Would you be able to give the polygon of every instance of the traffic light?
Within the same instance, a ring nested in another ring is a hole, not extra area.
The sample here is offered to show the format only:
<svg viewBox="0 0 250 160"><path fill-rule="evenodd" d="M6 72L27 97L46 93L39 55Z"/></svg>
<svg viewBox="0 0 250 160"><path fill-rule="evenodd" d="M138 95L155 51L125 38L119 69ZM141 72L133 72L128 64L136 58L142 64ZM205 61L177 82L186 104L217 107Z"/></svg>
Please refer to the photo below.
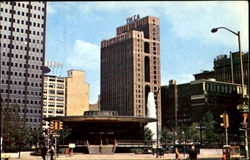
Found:
<svg viewBox="0 0 250 160"><path fill-rule="evenodd" d="M57 130L58 130L59 126L58 128L58 121L55 121L55 125L54 129Z"/></svg>
<svg viewBox="0 0 250 160"><path fill-rule="evenodd" d="M63 128L63 122L59 121L59 130L62 130Z"/></svg>
<svg viewBox="0 0 250 160"><path fill-rule="evenodd" d="M55 129L55 125L54 121L50 121L50 128L51 130Z"/></svg>
<svg viewBox="0 0 250 160"><path fill-rule="evenodd" d="M220 115L221 116L219 117L223 119L223 123L220 123L221 126L225 128L229 128L229 118L227 113L222 113L224 114Z"/></svg>
<svg viewBox="0 0 250 160"><path fill-rule="evenodd" d="M247 129L247 120L248 114L246 113L244 113L242 114L243 118L243 122L241 122L241 128L243 129Z"/></svg>

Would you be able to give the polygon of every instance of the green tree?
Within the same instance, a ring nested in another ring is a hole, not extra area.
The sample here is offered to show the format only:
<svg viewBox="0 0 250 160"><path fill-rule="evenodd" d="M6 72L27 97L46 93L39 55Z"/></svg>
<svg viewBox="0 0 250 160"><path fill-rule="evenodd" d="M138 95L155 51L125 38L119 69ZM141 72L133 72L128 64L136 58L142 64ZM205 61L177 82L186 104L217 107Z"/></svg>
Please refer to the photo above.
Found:
<svg viewBox="0 0 250 160"><path fill-rule="evenodd" d="M217 147L221 142L222 137L221 134L218 133L216 127L215 129L216 121L215 122L214 117L213 115L210 111L206 113L202 120L202 122L206 128L205 128L203 133L204 135L204 140L206 144L207 147Z"/></svg>
<svg viewBox="0 0 250 160"><path fill-rule="evenodd" d="M144 140L146 145L150 145L152 141L152 138L154 134L148 127L145 127L144 130Z"/></svg>
<svg viewBox="0 0 250 160"><path fill-rule="evenodd" d="M3 111L4 123L3 131L4 147L5 150L18 150L19 152L19 158L20 156L20 152L23 147L30 142L32 136L29 128L26 124L25 120L20 117L18 113L18 109L19 111L20 109L18 105L12 105L7 109L6 107Z"/></svg>
<svg viewBox="0 0 250 160"><path fill-rule="evenodd" d="M171 131L170 129L164 128L163 129L160 133L160 142L164 144L166 146L171 145L169 144L174 144L177 137L175 133L176 132Z"/></svg>
<svg viewBox="0 0 250 160"><path fill-rule="evenodd" d="M69 128L63 128L62 130L58 130L57 133L61 136L59 138L59 142L64 145L64 141L66 137L67 138L70 134L71 132L71 129Z"/></svg>
<svg viewBox="0 0 250 160"><path fill-rule="evenodd" d="M189 141L198 142L200 139L200 131L198 127L199 125L200 124L196 122L194 123L185 130L185 137L187 141Z"/></svg>

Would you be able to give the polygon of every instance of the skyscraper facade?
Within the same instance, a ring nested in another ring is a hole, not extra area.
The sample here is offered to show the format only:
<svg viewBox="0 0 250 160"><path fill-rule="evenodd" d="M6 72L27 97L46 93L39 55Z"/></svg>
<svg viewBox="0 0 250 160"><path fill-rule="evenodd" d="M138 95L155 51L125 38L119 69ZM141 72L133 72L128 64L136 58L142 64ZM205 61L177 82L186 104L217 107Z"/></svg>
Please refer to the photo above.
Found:
<svg viewBox="0 0 250 160"><path fill-rule="evenodd" d="M0 70L1 74L1 91L2 105L5 109L17 104L20 108L18 111L20 116L24 118L31 129L37 129L41 127L42 104L43 72L45 53L46 10L46 2L32 2L28 1L22 2L6 1L8 2L1 2L0 5L1 12L0 17L1 23L0 28L1 32L0 34L1 66Z"/></svg>
<svg viewBox="0 0 250 160"><path fill-rule="evenodd" d="M154 93L158 110L158 118L161 119L160 113L161 109L160 79L160 39L159 18L149 16L142 18L137 15L127 19L127 24L116 29L116 36L107 40L103 40L101 43L101 110L113 110L118 111L119 115L125 115L143 117L147 116L147 98L149 91Z"/></svg>

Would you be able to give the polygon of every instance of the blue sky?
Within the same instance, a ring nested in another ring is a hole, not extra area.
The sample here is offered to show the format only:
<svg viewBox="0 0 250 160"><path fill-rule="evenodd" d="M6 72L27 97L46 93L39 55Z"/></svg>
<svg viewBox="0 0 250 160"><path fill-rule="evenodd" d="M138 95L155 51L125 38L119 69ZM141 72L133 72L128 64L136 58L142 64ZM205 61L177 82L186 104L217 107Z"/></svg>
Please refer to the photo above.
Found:
<svg viewBox="0 0 250 160"><path fill-rule="evenodd" d="M221 54L229 54L230 51L238 51L237 36L225 30L220 30L216 33L211 33L211 28L222 26L229 28L235 32L240 31L241 33L242 51L249 51L249 33L248 10L249 6L247 1L184 1L180 2L170 1L130 1L106 2L96 1L94 2L48 2L48 8L46 38L46 61L53 61L63 63L63 68L55 70L51 73L61 76L66 76L68 70L77 69L85 71L85 80L90 86L90 103L96 103L98 95L100 94L100 45L101 41L115 36L117 27L126 24L126 18L139 14L141 18L149 15L159 17L160 23L161 85L168 85L169 80L176 79L178 84L189 82L194 79L193 74L201 72L203 70L212 70L214 58Z"/></svg>

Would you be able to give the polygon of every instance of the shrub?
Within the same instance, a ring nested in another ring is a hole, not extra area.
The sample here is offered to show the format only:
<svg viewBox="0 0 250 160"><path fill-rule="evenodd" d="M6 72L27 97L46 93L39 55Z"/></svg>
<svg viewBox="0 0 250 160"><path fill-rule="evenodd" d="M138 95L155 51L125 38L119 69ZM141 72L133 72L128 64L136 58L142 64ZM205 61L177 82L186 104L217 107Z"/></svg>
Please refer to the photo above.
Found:
<svg viewBox="0 0 250 160"><path fill-rule="evenodd" d="M141 154L144 153L144 149L140 148L134 148L130 149L130 152L137 154Z"/></svg>

